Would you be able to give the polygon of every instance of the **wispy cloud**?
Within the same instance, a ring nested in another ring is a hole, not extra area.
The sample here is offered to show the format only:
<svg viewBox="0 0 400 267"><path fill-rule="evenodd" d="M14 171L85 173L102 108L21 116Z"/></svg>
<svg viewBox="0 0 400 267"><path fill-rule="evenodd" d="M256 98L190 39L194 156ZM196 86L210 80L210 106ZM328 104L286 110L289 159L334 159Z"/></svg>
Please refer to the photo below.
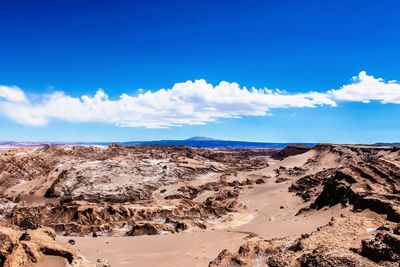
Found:
<svg viewBox="0 0 400 267"><path fill-rule="evenodd" d="M354 80L352 84L346 85L337 90L331 90L325 93L311 92L291 94L281 90L261 89L241 87L236 83L222 81L216 87L203 80L189 81L181 83L176 83L171 89L161 89L153 92L147 91L135 96L123 94L117 99L110 99L102 89L98 90L94 96L71 97L62 92L42 95L34 99L29 98L23 90L14 86L0 86L0 113L19 123L36 126L46 124L53 120L61 120L77 122L89 122L108 123L126 127L162 128L176 126L203 124L223 118L238 118L242 116L263 116L268 114L271 109L282 108L314 108L322 105L335 107L337 101L358 101L367 102L373 100L378 100L387 103L400 103L400 85L395 82L385 82L361 72Z"/></svg>

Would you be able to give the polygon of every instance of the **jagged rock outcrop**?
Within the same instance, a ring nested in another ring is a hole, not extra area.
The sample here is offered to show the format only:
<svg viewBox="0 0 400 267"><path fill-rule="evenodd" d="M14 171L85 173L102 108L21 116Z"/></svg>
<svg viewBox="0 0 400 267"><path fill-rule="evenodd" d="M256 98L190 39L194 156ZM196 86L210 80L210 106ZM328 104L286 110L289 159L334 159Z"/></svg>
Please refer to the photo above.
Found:
<svg viewBox="0 0 400 267"><path fill-rule="evenodd" d="M349 146L348 147L332 146L324 149L332 152L331 158L339 156L347 159L336 166L323 170L311 175L307 175L299 179L290 187L290 191L295 192L299 195L306 201L313 201L309 208L316 209L320 209L327 206L329 207L339 204L343 206L353 205L354 210L358 210L369 209L378 213L386 215L388 220L396 222L400 222L400 162L396 161L399 151L394 148L380 151L379 148L361 148ZM313 164L319 164L317 159Z"/></svg>
<svg viewBox="0 0 400 267"><path fill-rule="evenodd" d="M319 228L309 235L304 235L297 239L287 238L264 240L256 237L241 246L237 253L233 253L226 250L222 251L216 259L210 262L210 266L332 266L399 266L399 247L398 225L400 218L400 149L396 147L380 147L356 145L333 145L326 144L316 146L310 153L304 164L288 167L281 166L275 169L277 182L294 180L289 190L302 198L306 204L297 214L303 214L335 206L350 207L354 213L349 216L344 216L332 218L331 222L325 226ZM386 216L372 218L363 216L359 212L367 209Z"/></svg>
<svg viewBox="0 0 400 267"><path fill-rule="evenodd" d="M84 267L95 266L92 264L76 252L69 249L59 244L55 240L55 234L53 230L49 228L39 228L35 230L18 231L10 228L0 227L0 266L5 267L9 267L30 266L44 260L46 256L55 256L65 260L65 266L78 267Z"/></svg>
<svg viewBox="0 0 400 267"><path fill-rule="evenodd" d="M395 262L400 263L400 236L396 235L387 232L381 233L383 232L378 232L373 239L363 240L362 243L361 255L366 257L373 261L378 263L387 261L391 262Z"/></svg>

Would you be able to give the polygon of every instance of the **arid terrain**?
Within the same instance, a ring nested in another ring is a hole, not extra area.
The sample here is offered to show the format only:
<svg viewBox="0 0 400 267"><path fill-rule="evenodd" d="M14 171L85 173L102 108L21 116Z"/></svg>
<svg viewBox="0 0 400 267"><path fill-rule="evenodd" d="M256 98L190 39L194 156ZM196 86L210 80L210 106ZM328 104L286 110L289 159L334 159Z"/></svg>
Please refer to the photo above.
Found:
<svg viewBox="0 0 400 267"><path fill-rule="evenodd" d="M9 148L0 150L0 267L29 266L55 267L72 266L262 266L400 266L400 147L382 146L320 144L312 148L295 145L282 149L216 149L153 145L128 147L113 145L106 147L80 146L50 146Z"/></svg>

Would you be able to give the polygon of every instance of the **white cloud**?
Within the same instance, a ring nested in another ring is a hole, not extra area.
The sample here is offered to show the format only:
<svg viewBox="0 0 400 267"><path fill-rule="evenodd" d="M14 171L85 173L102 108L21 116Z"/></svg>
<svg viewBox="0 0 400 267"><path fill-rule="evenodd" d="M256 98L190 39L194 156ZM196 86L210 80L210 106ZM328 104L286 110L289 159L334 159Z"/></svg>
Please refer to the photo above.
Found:
<svg viewBox="0 0 400 267"><path fill-rule="evenodd" d="M26 100L24 92L19 88L15 86L1 86L0 84L0 101L2 97L3 98L7 101L12 102L23 102Z"/></svg>
<svg viewBox="0 0 400 267"><path fill-rule="evenodd" d="M119 126L157 128L176 126L202 124L222 118L236 118L242 116L260 116L267 115L269 110L275 108L307 107L312 108L323 105L336 106L335 102L326 94L313 92L297 94L289 94L279 90L242 88L236 83L222 82L215 87L203 80L196 80L195 82L189 81L182 83L177 83L170 89L163 89L153 92L149 91L135 96L123 94L116 100L110 100L103 90L99 89L94 96L83 96L79 98L69 96L61 92L41 96L39 101L26 99L23 91L16 87L7 87L0 96L0 112L19 123L31 125L43 125L54 119L78 122L88 122L111 123Z"/></svg>
<svg viewBox="0 0 400 267"><path fill-rule="evenodd" d="M346 101L361 102L368 103L371 101L380 101L383 103L389 103L400 104L400 84L395 81L390 81L386 82L381 78L376 78L372 76L367 75L365 71L361 71L359 75L353 78L354 83L342 86L339 90L332 90L328 92L334 99Z"/></svg>
<svg viewBox="0 0 400 267"><path fill-rule="evenodd" d="M400 84L395 81L386 82L382 79L367 75L363 70L359 75L353 78L353 83L329 91L325 93L312 92L292 94L279 90L261 89L241 87L236 83L222 81L215 87L204 80L189 81L175 84L171 89L161 89L154 92L141 90L137 96L123 94L116 99L110 99L102 89L98 90L94 96L71 97L62 92L55 92L51 94L41 95L32 99L28 97L23 90L14 86L0 86L0 113L21 124L34 125L44 125L53 120L62 120L76 122L87 122L108 123L126 127L162 128L176 126L203 124L223 118L237 118L243 116L266 116L272 108L314 108L322 105L336 107L336 101L345 101L360 102L379 101L383 103L393 103L400 104Z"/></svg>

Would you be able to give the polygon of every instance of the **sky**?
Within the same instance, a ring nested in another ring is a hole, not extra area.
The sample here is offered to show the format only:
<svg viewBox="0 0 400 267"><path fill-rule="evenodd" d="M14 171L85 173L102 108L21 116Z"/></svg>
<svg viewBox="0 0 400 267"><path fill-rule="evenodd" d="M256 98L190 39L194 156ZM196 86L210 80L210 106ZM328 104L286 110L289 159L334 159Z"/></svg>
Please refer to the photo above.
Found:
<svg viewBox="0 0 400 267"><path fill-rule="evenodd" d="M202 0L168 1L44 0L0 1L0 140L29 141L119 141L185 139L194 136L206 136L219 139L276 142L312 142L357 143L392 142L400 141L400 48L400 2L394 0L282 1L254 0L218 1Z"/></svg>

